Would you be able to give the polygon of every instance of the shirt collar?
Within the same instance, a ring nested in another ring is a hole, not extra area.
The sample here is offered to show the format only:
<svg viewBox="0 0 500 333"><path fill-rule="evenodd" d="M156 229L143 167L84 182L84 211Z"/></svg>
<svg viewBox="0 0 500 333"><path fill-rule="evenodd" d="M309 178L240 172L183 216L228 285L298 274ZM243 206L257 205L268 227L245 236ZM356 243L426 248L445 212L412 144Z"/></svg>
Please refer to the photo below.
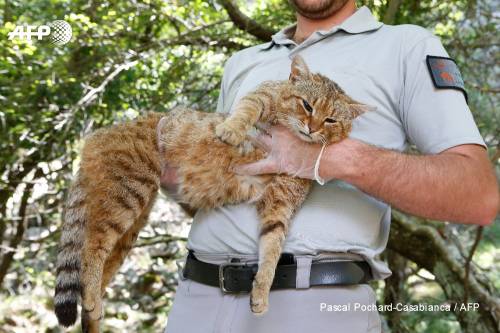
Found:
<svg viewBox="0 0 500 333"><path fill-rule="evenodd" d="M372 14L369 8L364 6L359 9L343 22L339 25L334 26L328 30L319 30L317 33L323 36L328 36L333 34L339 30L342 30L348 33L353 34L362 33L379 29L383 24L376 19ZM296 44L292 39L293 34L296 28L296 23L281 30L272 36L272 41L262 45L262 49L265 50L271 49L275 45L281 45Z"/></svg>

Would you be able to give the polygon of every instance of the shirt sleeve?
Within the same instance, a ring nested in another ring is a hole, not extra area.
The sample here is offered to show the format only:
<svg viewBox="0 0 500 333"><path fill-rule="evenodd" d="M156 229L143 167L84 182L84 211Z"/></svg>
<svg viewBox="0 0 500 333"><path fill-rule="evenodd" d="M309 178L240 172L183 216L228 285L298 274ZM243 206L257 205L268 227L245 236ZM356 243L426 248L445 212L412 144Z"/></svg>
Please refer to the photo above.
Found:
<svg viewBox="0 0 500 333"><path fill-rule="evenodd" d="M216 110L217 113L229 113L229 107L230 107L229 103L230 83L231 72L234 61L235 55L233 55L226 61L223 72L223 76L221 81L221 85L218 100Z"/></svg>
<svg viewBox="0 0 500 333"><path fill-rule="evenodd" d="M433 56L450 57L437 37L430 34L428 36L414 45L407 53L403 62L404 76L404 85L400 108L402 121L406 132L408 141L416 146L419 151L425 154L435 154L452 147L463 144L476 144L486 146L475 123L462 91L448 88L435 88L426 60L427 55Z"/></svg>

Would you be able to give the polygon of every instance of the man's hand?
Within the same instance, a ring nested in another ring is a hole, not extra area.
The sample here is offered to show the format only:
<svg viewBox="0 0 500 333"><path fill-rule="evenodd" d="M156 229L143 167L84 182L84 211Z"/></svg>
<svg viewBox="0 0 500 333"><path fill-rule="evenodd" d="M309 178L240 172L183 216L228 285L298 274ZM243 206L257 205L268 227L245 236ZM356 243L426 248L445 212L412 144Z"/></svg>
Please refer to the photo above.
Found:
<svg viewBox="0 0 500 333"><path fill-rule="evenodd" d="M308 143L302 140L282 126L270 127L268 134L262 134L253 140L255 144L267 152L266 158L256 162L235 167L233 171L239 174L249 175L268 174L272 173L277 174L285 174L297 177L309 179L314 179L314 169L316 161L320 155L321 145Z"/></svg>
<svg viewBox="0 0 500 333"><path fill-rule="evenodd" d="M178 198L178 186L179 184L176 169L167 165L162 162L162 171L160 179L160 186L162 190L166 192L165 194L172 199L177 200Z"/></svg>
<svg viewBox="0 0 500 333"><path fill-rule="evenodd" d="M454 147L435 155L411 155L376 147L357 140L347 138L337 143L327 146L321 159L319 167L319 176L325 180L339 179L352 184L361 190L399 209L414 215L437 220L446 220L460 223L486 225L493 221L499 209L499 193L496 179L484 148L478 145L468 144ZM251 175L266 173L283 173L304 178L314 179L314 165L321 149L319 145L305 143L284 128L272 128L271 136L260 136L256 143L269 153L266 159L234 168L236 173Z"/></svg>
<svg viewBox="0 0 500 333"><path fill-rule="evenodd" d="M178 199L178 179L176 171L176 168L169 166L163 157L165 153L163 143L163 133L167 121L167 117L162 117L159 121L157 125L156 132L160 162L161 169L160 184L160 188L164 191L167 196L177 201Z"/></svg>
<svg viewBox="0 0 500 333"><path fill-rule="evenodd" d="M162 171L160 179L160 188L164 193L168 197L172 199L177 202L190 217L194 217L196 210L192 208L188 205L179 201L178 188L179 190L179 183L177 175L176 168L168 166L167 164L162 164Z"/></svg>
<svg viewBox="0 0 500 333"><path fill-rule="evenodd" d="M166 161L162 158L164 153L162 145L161 135L163 127L165 123L166 118L164 116L159 122L157 126L157 140L159 143L160 162L161 168L160 184L160 188L165 195L170 198L177 202L185 211L189 216L193 217L197 210L193 210L190 206L180 202L179 193L178 195L179 186L179 182L177 174L177 168L169 166Z"/></svg>

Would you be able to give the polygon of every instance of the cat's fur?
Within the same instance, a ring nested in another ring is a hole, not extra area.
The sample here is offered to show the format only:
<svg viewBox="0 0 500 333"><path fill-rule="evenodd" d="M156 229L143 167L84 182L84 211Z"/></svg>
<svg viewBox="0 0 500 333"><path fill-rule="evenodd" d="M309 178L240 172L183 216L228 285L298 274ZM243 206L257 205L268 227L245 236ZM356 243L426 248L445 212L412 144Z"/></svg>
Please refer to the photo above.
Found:
<svg viewBox="0 0 500 333"><path fill-rule="evenodd" d="M267 310L269 292L274 276L274 272L291 219L304 200L311 186L311 181L282 175L243 176L230 172L233 166L255 161L264 157L264 151L254 147L246 137L248 130L258 123L285 125L305 141L325 143L338 142L348 135L353 119L366 110L365 106L349 98L339 86L322 75L310 73L300 56L293 59L290 80L265 82L239 102L231 116L178 108L166 114L152 113L135 121L99 130L87 138L82 153L80 169L69 191L67 199L57 264L57 274L55 298L55 311L61 325L69 326L75 322L77 314L77 302L81 293L83 310L82 321L84 332L99 332L99 324L102 314L102 297L106 287L132 247L140 230L145 224L159 188L162 161L175 168L180 181L179 194L181 200L195 209L211 209L226 204L256 202L261 225L259 256L259 267L251 293L251 310L257 314ZM303 101L308 101L314 112L308 111ZM311 132L307 136L300 132Z"/></svg>

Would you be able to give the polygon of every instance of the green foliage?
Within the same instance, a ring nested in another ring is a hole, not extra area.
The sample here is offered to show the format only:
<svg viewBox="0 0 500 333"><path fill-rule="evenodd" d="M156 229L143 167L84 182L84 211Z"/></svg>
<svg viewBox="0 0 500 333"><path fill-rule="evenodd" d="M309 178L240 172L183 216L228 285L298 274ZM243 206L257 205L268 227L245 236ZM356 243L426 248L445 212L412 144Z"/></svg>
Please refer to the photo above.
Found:
<svg viewBox="0 0 500 333"><path fill-rule="evenodd" d="M0 331L32 332L34 328L58 333L52 310L51 298L54 281L53 271L64 192L74 168L81 137L96 128L124 119L133 118L149 110L166 111L179 103L209 111L214 110L225 60L235 51L260 42L257 38L237 28L219 2L195 0L86 1L52 0L0 0L0 246L0 300ZM465 79L470 98L470 105L481 131L498 163L499 129L500 115L498 109L498 56L494 52L498 46L497 27L494 17L494 1L486 0L415 1L403 0L392 15L388 0L364 0L357 3L368 5L381 20L398 24L417 24L427 27L441 37L451 56L457 59ZM121 271L109 293L109 317L112 331L120 331L125 326L137 332L159 331L165 322L176 283L176 268L173 260L181 255L184 242L172 241L170 235L157 226L140 235L142 242L155 244L138 248L137 253ZM63 47L42 41L8 40L7 35L18 24L44 24L56 19L65 19L73 28L73 39ZM285 0L237 1L241 10L259 24L275 31L294 22L294 14ZM458 324L449 317L426 313L406 315L403 319L410 332L459 332ZM493 266L486 273L498 287L498 226L487 232L476 257L479 265ZM460 229L462 243L469 245L473 235ZM7 254L13 252L13 259L3 267ZM445 297L440 290L437 299L444 301ZM22 205L22 197L25 192L27 205Z"/></svg>

